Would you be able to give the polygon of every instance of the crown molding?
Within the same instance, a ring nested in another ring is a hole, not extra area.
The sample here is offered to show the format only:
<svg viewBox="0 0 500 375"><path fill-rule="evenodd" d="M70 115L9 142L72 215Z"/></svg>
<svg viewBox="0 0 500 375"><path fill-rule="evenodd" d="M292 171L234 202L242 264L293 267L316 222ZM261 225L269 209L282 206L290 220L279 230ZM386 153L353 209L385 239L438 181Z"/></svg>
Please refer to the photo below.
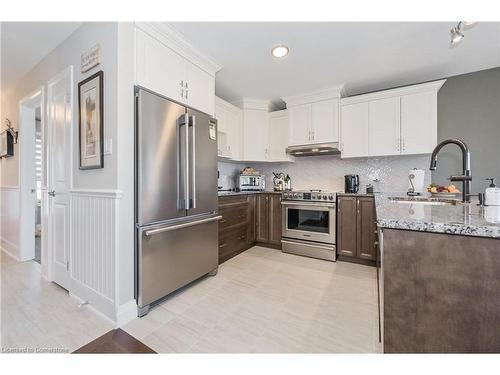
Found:
<svg viewBox="0 0 500 375"><path fill-rule="evenodd" d="M219 71L222 67L207 56L203 54L189 42L185 38L182 34L166 23L162 22L136 22L135 26L149 35L162 43L197 66L213 76Z"/></svg>
<svg viewBox="0 0 500 375"><path fill-rule="evenodd" d="M228 111L235 113L241 112L241 108L239 108L236 106L219 97L216 96L215 99L215 104L217 108L217 106L222 107Z"/></svg>
<svg viewBox="0 0 500 375"><path fill-rule="evenodd" d="M330 87L299 94L285 97L281 98L287 105L287 107L294 106L316 102L326 100L337 98L341 98L345 93L344 85L340 85L338 86Z"/></svg>
<svg viewBox="0 0 500 375"><path fill-rule="evenodd" d="M341 100L341 104L345 105L358 103L387 98L407 95L425 92L433 91L437 93L447 80L445 79L441 80L429 82L413 85L401 87L385 90L343 98Z"/></svg>
<svg viewBox="0 0 500 375"><path fill-rule="evenodd" d="M261 110L265 111L269 111L271 103L269 100L265 100L252 98L242 98L231 102L233 105L242 109Z"/></svg>

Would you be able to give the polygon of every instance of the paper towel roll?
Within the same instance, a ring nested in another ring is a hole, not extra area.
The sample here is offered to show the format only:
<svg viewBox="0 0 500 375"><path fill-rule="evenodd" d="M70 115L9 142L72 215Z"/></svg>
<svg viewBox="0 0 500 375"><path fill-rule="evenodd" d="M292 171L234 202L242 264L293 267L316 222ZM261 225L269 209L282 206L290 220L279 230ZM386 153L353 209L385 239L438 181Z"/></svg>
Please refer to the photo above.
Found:
<svg viewBox="0 0 500 375"><path fill-rule="evenodd" d="M413 187L415 192L424 193L425 191L425 171L420 169L413 169L409 171L409 189L412 188L412 184L413 182ZM414 178L413 178L410 183L410 178L413 174Z"/></svg>

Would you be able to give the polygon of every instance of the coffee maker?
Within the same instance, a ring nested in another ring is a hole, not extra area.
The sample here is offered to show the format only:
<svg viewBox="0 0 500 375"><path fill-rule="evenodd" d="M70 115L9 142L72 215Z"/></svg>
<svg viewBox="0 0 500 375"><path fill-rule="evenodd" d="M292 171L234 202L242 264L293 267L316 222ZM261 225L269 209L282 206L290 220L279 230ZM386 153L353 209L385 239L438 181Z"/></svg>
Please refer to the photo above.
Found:
<svg viewBox="0 0 500 375"><path fill-rule="evenodd" d="M345 193L357 193L359 190L359 175L354 175L350 174L352 175L345 175Z"/></svg>

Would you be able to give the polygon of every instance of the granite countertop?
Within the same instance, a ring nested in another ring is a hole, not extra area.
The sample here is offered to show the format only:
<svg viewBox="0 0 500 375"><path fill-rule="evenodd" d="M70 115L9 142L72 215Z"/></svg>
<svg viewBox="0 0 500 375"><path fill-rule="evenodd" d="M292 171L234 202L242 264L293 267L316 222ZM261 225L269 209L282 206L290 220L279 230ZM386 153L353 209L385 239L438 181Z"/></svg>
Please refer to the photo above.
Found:
<svg viewBox="0 0 500 375"><path fill-rule="evenodd" d="M337 196L347 196L364 197L372 197L376 194L381 194L380 192L368 193L361 193L363 192L353 193L339 192L338 191Z"/></svg>
<svg viewBox="0 0 500 375"><path fill-rule="evenodd" d="M232 191L219 191L218 194L219 197L228 196L242 195L255 194L282 194L282 192L276 191L238 191L240 192Z"/></svg>
<svg viewBox="0 0 500 375"><path fill-rule="evenodd" d="M474 203L464 204L460 202L455 205L433 205L408 202L397 202L387 199L390 197L403 197L406 199L412 199L403 193L382 193L374 195L376 204L377 222L378 226L384 228L452 234L458 235L496 238L500 239L500 206L492 206L482 207L478 206Z"/></svg>

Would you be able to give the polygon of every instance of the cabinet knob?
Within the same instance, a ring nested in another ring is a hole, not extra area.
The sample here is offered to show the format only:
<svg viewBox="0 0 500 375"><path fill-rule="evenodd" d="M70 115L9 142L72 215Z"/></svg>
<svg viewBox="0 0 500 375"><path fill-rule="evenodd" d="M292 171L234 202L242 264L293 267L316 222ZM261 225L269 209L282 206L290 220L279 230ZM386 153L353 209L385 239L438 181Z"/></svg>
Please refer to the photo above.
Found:
<svg viewBox="0 0 500 375"><path fill-rule="evenodd" d="M219 248L223 248L227 246L227 243L222 243L224 244L219 245Z"/></svg>

